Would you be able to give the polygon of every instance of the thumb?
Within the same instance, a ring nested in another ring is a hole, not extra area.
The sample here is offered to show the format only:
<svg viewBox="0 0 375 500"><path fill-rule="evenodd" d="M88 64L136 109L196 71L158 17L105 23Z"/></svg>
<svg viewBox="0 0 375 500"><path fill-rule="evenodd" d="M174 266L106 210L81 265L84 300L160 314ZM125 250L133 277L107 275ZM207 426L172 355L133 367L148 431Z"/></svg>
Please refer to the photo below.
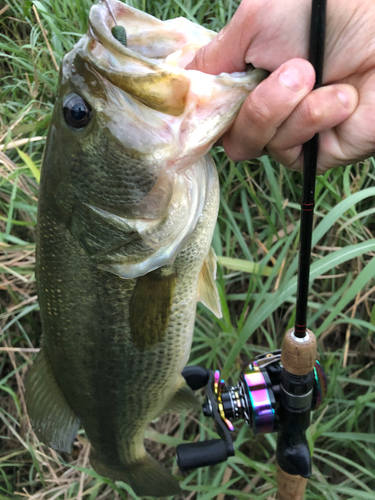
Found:
<svg viewBox="0 0 375 500"><path fill-rule="evenodd" d="M254 25L254 17L252 20L251 8L248 2L242 2L229 24L223 28L215 38L208 44L199 49L195 55L194 59L185 67L189 70L196 70L210 74L219 74L223 72L231 73L245 70L246 66L245 57L252 40L256 33L256 29Z"/></svg>

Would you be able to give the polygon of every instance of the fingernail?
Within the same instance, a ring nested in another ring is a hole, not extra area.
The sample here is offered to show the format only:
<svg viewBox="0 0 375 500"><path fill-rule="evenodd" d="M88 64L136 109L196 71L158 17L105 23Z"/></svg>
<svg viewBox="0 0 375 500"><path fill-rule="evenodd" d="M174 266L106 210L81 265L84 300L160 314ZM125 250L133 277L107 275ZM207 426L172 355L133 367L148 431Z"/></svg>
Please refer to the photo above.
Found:
<svg viewBox="0 0 375 500"><path fill-rule="evenodd" d="M351 103L350 102L348 94L342 90L338 90L337 92L337 96L340 101L344 106L344 107L349 108Z"/></svg>
<svg viewBox="0 0 375 500"><path fill-rule="evenodd" d="M299 91L302 87L302 84L300 75L298 71L294 68L288 68L280 73L279 75L279 79L283 85L295 92Z"/></svg>

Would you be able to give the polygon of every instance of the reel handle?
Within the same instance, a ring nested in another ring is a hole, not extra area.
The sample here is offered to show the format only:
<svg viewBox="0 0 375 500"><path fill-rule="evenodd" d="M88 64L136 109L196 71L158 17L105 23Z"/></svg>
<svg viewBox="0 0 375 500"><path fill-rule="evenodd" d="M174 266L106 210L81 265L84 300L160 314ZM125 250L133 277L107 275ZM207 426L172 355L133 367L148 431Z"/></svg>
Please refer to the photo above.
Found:
<svg viewBox="0 0 375 500"><path fill-rule="evenodd" d="M180 470L184 471L206 466L213 465L226 461L228 457L233 456L235 452L232 439L229 431L218 410L214 389L214 372L198 366L186 367L182 372L188 386L193 390L197 390L206 386L207 396L207 401L203 407L204 414L213 418L215 422L216 429L221 439L210 440L178 445L176 449L177 462Z"/></svg>
<svg viewBox="0 0 375 500"><path fill-rule="evenodd" d="M193 366L190 366L183 368L182 375L185 379L188 386L194 391L202 388L206 386L208 382L209 378L209 370L206 369L197 365Z"/></svg>
<svg viewBox="0 0 375 500"><path fill-rule="evenodd" d="M215 465L222 462L226 461L230 454L224 441L220 439L213 439L215 440L210 440L193 443L178 445L176 449L177 463L180 470L185 471L207 466Z"/></svg>

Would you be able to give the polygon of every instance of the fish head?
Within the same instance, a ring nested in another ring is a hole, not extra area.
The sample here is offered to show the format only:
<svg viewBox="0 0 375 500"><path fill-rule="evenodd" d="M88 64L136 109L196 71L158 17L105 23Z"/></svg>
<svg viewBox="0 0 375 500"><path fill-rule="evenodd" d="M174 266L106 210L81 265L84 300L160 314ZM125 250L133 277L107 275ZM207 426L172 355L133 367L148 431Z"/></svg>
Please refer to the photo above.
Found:
<svg viewBox="0 0 375 500"><path fill-rule="evenodd" d="M83 201L128 217L158 218L166 209L171 198L174 175L182 173L208 152L212 145L232 123L242 103L251 90L265 77L265 72L257 70L236 74L207 75L198 71L184 69L199 48L211 41L216 34L183 18L162 21L115 0L109 0L93 6L90 11L88 32L64 58L60 75L59 89L47 147L46 156L56 159L44 164L58 163L49 177L54 183L54 189L59 188L66 204L73 191ZM113 35L114 20L127 31L127 46L122 45Z"/></svg>

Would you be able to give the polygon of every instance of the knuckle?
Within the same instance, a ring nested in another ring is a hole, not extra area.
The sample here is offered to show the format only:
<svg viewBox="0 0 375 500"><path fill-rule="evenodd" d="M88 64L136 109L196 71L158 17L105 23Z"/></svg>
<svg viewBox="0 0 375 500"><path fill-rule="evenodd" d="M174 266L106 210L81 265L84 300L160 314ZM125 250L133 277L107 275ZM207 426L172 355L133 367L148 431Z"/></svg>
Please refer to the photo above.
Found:
<svg viewBox="0 0 375 500"><path fill-rule="evenodd" d="M289 170L296 171L301 171L303 166L302 161L302 156L301 152L303 147L296 147L289 149L285 150L279 149L277 150L268 148L267 148L269 152L273 158Z"/></svg>
<svg viewBox="0 0 375 500"><path fill-rule="evenodd" d="M231 143L226 143L224 140L223 144L225 152L229 159L233 161L234 162L236 162L244 160L246 155L245 156L240 152L239 148L234 147Z"/></svg>
<svg viewBox="0 0 375 500"><path fill-rule="evenodd" d="M225 152L229 159L235 162L252 159L260 156L261 149L257 148L256 145L252 144L251 138L246 135L242 141L233 140L228 137L223 137L223 145Z"/></svg>
<svg viewBox="0 0 375 500"><path fill-rule="evenodd" d="M196 53L194 58L194 62L195 66L198 70L203 71L207 68L207 53L206 46L201 47Z"/></svg>
<svg viewBox="0 0 375 500"><path fill-rule="evenodd" d="M256 99L251 97L245 101L245 111L251 121L255 123L259 127L269 126L272 122L273 113L268 103L263 99Z"/></svg>
<svg viewBox="0 0 375 500"><path fill-rule="evenodd" d="M365 143L370 146L372 154L374 153L375 149L375 124L372 120L368 121L367 119L366 124L366 128L363 132L363 138L365 139ZM375 105L373 109L369 111L368 116L374 116L375 112Z"/></svg>
<svg viewBox="0 0 375 500"><path fill-rule="evenodd" d="M321 106L313 99L307 99L305 103L305 109L304 111L306 123L308 126L313 127L317 125L321 120L324 114L324 112Z"/></svg>

